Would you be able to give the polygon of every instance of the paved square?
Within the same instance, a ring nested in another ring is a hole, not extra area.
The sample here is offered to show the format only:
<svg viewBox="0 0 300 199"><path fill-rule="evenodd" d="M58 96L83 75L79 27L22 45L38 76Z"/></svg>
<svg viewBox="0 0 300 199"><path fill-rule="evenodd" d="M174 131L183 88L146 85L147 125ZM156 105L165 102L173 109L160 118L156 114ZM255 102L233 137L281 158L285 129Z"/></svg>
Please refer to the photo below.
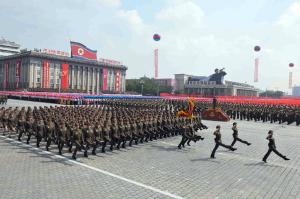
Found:
<svg viewBox="0 0 300 199"><path fill-rule="evenodd" d="M87 159L79 151L79 160L75 162L69 159L71 155L65 149L64 158L59 157L56 146L52 145L51 153L44 152L45 143L36 151L33 139L30 146L5 137L0 137L0 198L6 199L25 198L37 199L42 198L63 198L67 199L84 198L226 198L300 198L300 127L293 126L249 122L237 120L238 124L240 137L252 143L251 147L240 143L236 144L238 150L233 152L220 148L216 154L216 159L209 158L214 142L212 133L217 123L221 125L222 139L224 143L231 143L232 139L231 125L233 121L227 123L208 121L203 121L210 129L198 132L205 137L205 141L200 141L180 150L176 148L181 138L180 136L163 139L144 144L134 145L134 147L118 150L104 154L100 153L95 156L90 155ZM273 129L278 150L289 157L291 161L285 161L274 154L270 155L267 164L262 163L261 159L267 150L266 134L269 129Z"/></svg>

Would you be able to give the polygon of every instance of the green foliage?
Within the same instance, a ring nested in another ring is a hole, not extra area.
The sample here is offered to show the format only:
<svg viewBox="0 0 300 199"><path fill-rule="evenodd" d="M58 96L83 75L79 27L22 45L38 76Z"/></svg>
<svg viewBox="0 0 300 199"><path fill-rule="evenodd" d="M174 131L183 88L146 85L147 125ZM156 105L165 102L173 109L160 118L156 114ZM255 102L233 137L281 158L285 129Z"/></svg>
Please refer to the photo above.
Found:
<svg viewBox="0 0 300 199"><path fill-rule="evenodd" d="M266 91L265 91L259 94L260 97L268 97L279 98L283 96L284 94L284 92L282 91L276 91L268 90Z"/></svg>
<svg viewBox="0 0 300 199"><path fill-rule="evenodd" d="M155 82L153 78L152 79L147 77L143 77L139 79L134 79L126 80L126 91L131 92L135 92L141 94L142 90L142 84L143 86L143 95L158 95L163 92L166 93L171 93L172 91L172 87L164 87L160 86L156 83Z"/></svg>

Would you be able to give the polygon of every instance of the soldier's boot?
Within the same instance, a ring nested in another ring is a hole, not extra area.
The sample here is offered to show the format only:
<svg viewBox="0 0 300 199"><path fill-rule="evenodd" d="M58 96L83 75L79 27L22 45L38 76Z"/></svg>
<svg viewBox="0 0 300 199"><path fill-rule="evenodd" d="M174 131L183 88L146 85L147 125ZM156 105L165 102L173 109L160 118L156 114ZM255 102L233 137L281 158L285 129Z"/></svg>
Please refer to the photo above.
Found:
<svg viewBox="0 0 300 199"><path fill-rule="evenodd" d="M124 140L122 144L122 148L126 148L126 140Z"/></svg>
<svg viewBox="0 0 300 199"><path fill-rule="evenodd" d="M154 135L152 133L149 137L149 140L152 141L153 141L153 139Z"/></svg>
<svg viewBox="0 0 300 199"><path fill-rule="evenodd" d="M62 151L64 144L63 142L59 142L58 145L59 151L59 155L62 155Z"/></svg>
<svg viewBox="0 0 300 199"><path fill-rule="evenodd" d="M77 146L74 150L72 157L72 159L76 160Z"/></svg>
<svg viewBox="0 0 300 199"><path fill-rule="evenodd" d="M106 146L102 146L101 152L104 153L106 152L105 147Z"/></svg>
<svg viewBox="0 0 300 199"><path fill-rule="evenodd" d="M51 144L51 138L47 138L46 150L49 151L49 147Z"/></svg>
<svg viewBox="0 0 300 199"><path fill-rule="evenodd" d="M69 153L72 153L72 146L74 145L70 144L69 146L69 150L68 148Z"/></svg>
<svg viewBox="0 0 300 199"><path fill-rule="evenodd" d="M39 137L37 137L36 143L36 147L39 148L40 146L41 138Z"/></svg>
<svg viewBox="0 0 300 199"><path fill-rule="evenodd" d="M23 133L24 132L20 131L18 137L18 141L21 141L21 136L22 138Z"/></svg>
<svg viewBox="0 0 300 199"><path fill-rule="evenodd" d="M111 141L110 150L111 151L113 151L113 143Z"/></svg>
<svg viewBox="0 0 300 199"><path fill-rule="evenodd" d="M129 147L131 147L132 146L133 138L129 141Z"/></svg>
<svg viewBox="0 0 300 199"><path fill-rule="evenodd" d="M96 155L96 147L94 147L92 151L92 155Z"/></svg>
<svg viewBox="0 0 300 199"><path fill-rule="evenodd" d="M144 141L144 137L143 135L140 139L140 143L143 143Z"/></svg>
<svg viewBox="0 0 300 199"><path fill-rule="evenodd" d="M143 141L148 142L149 135L148 133L145 137L145 140Z"/></svg>
<svg viewBox="0 0 300 199"><path fill-rule="evenodd" d="M86 149L84 152L84 157L88 157L88 154Z"/></svg>
<svg viewBox="0 0 300 199"><path fill-rule="evenodd" d="M119 151L121 143L121 139L119 139L116 149L117 148Z"/></svg>
<svg viewBox="0 0 300 199"><path fill-rule="evenodd" d="M138 145L138 138L135 139L135 144Z"/></svg>
<svg viewBox="0 0 300 199"><path fill-rule="evenodd" d="M188 146L192 146L190 144L191 140L190 138L187 143Z"/></svg>
<svg viewBox="0 0 300 199"><path fill-rule="evenodd" d="M28 145L31 137L31 134L29 134L27 138L26 144L27 143Z"/></svg>

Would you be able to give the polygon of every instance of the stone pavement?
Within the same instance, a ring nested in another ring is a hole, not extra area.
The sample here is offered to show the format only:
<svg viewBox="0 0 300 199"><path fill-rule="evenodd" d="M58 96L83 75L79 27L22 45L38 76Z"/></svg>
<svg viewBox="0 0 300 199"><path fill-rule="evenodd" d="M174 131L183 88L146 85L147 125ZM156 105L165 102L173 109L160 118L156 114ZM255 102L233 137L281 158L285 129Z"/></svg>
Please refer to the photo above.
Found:
<svg viewBox="0 0 300 199"><path fill-rule="evenodd" d="M221 125L222 139L224 143L231 143L232 137L231 125L233 121L227 123L208 121L203 121L210 129L198 132L206 138L181 150L177 149L181 136L163 139L112 152L102 153L84 158L80 151L78 161L70 160L71 154L65 150L64 157L58 156L57 149L53 144L50 154L43 151L46 145L42 144L41 149L35 149L34 139L30 146L5 137L0 137L0 199L31 198L35 199L44 198L50 199L62 198L66 199L83 198L210 198L292 198L300 198L300 128L295 126L237 121L241 138L253 143L250 147L240 143L235 144L238 150L234 152L219 148L215 159L209 158L214 142L212 132L217 124ZM269 129L273 129L278 150L289 157L291 161L285 161L274 154L270 155L267 165L260 160L267 151L267 142L265 138Z"/></svg>

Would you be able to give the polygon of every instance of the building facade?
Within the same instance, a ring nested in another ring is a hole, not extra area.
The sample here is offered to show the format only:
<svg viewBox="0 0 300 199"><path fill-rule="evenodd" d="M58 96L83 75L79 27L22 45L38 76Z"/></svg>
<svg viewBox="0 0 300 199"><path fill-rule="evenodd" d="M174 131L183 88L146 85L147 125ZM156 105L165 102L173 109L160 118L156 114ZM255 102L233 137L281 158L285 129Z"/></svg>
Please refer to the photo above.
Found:
<svg viewBox="0 0 300 199"><path fill-rule="evenodd" d="M120 93L125 92L125 83L127 66L110 64L99 61L86 60L73 58L65 56L52 55L41 52L30 51L26 51L18 54L2 57L0 57L0 90L44 90L55 91L60 90L68 92L83 92L95 94L106 93Z"/></svg>
<svg viewBox="0 0 300 199"><path fill-rule="evenodd" d="M259 90L250 85L242 83L227 81L226 80L224 84L218 84L217 85L215 81L208 81L208 77L204 76L195 76L183 74L175 74L175 93L184 94L189 94L205 96L258 96L258 92Z"/></svg>
<svg viewBox="0 0 300 199"><path fill-rule="evenodd" d="M0 39L0 57L2 56L6 56L13 55L19 53L20 53L20 45L15 43L16 42L11 42L7 40L3 39Z"/></svg>
<svg viewBox="0 0 300 199"><path fill-rule="evenodd" d="M292 95L296 97L300 97L300 86L294 86L292 91Z"/></svg>

